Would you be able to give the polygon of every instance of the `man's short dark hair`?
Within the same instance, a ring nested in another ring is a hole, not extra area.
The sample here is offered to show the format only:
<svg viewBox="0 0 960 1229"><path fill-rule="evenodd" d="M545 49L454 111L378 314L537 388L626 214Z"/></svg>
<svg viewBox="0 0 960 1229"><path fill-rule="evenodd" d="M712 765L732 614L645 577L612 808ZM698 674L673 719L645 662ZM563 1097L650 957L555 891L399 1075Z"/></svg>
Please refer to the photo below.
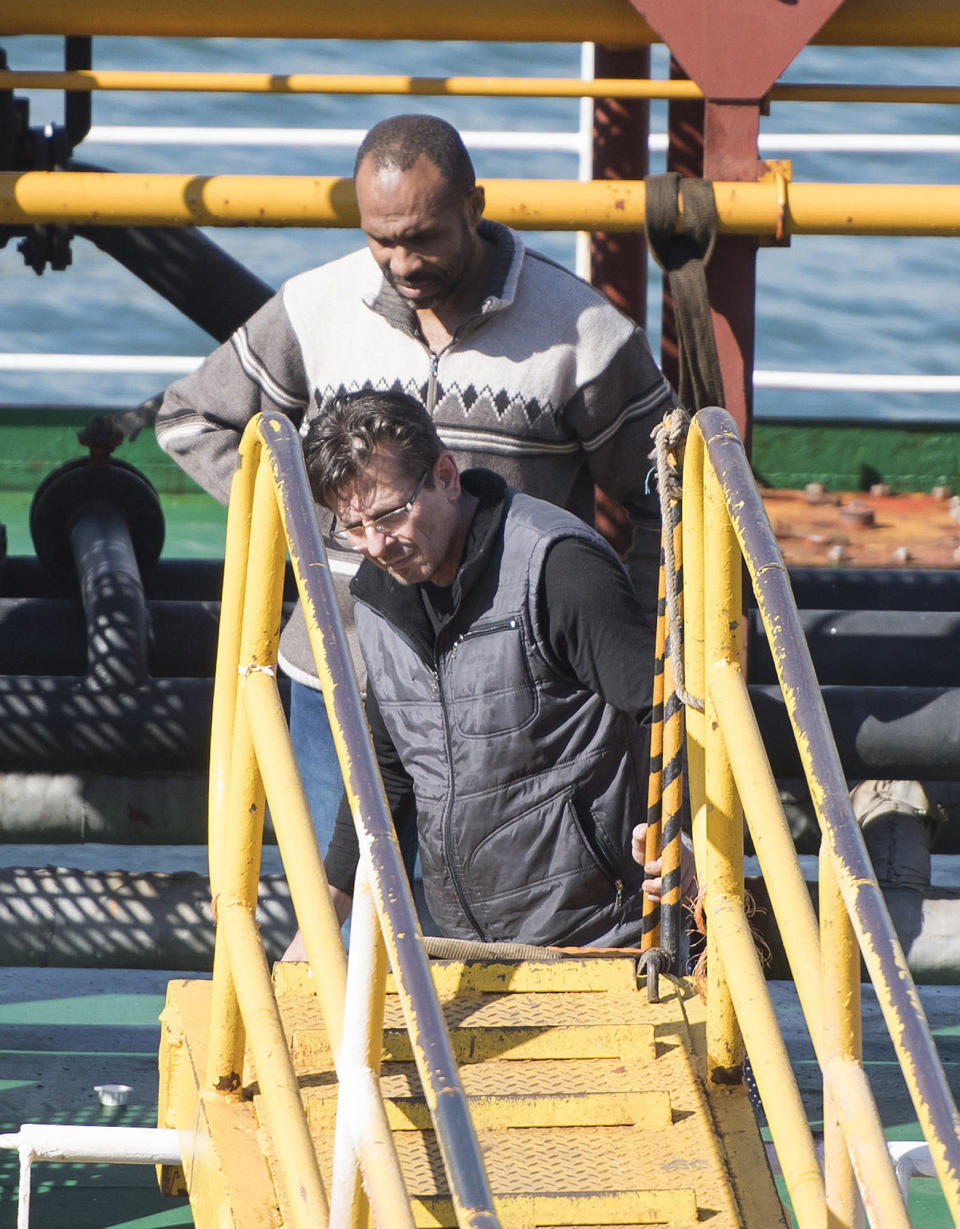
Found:
<svg viewBox="0 0 960 1229"><path fill-rule="evenodd" d="M377 446L392 445L404 475L416 480L426 469L428 475L425 485L433 486L433 464L445 449L432 418L423 405L413 397L395 390L365 390L335 397L310 424L304 439L304 456L312 493L317 501L324 504L342 492L363 471Z"/></svg>
<svg viewBox="0 0 960 1229"><path fill-rule="evenodd" d="M354 169L354 177L362 162L370 157L376 170L390 169L404 172L410 170L421 155L425 155L438 169L452 192L457 196L465 196L475 187L475 173L471 159L457 130L445 120L427 114L403 114L383 120L369 130L357 152Z"/></svg>

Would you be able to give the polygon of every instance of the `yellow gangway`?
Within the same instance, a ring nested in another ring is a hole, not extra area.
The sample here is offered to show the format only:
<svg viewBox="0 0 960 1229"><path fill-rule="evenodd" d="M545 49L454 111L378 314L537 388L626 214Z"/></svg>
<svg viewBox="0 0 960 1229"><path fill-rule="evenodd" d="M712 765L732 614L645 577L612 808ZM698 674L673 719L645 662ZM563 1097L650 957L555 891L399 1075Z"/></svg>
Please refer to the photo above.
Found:
<svg viewBox="0 0 960 1229"><path fill-rule="evenodd" d="M359 693L345 649L294 426L284 416L267 414L253 421L244 437L231 501L213 726L210 803L211 882L218 925L213 981L172 982L164 1014L159 1119L181 1132L182 1169L161 1171L164 1188L187 1191L199 1226L436 1225L488 1226L692 1224L708 1211L716 1226L784 1224L756 1126L743 1090L723 1089L716 1099L703 1075L704 1008L689 984L663 976L653 1003L638 981L638 953L606 956L492 950L428 962L362 715ZM289 743L275 676L285 545L289 545L364 856L356 895L349 971ZM254 923L264 800L270 808L309 960L305 965L279 965L272 981Z"/></svg>
<svg viewBox="0 0 960 1229"><path fill-rule="evenodd" d="M786 1223L742 1080L745 1039L796 1219L801 1226L858 1225L861 1197L875 1226L908 1224L857 1049L855 932L912 1069L908 1077L951 1209L957 1207L955 1112L871 872L845 852L846 812L833 797L821 806L825 825L824 897L819 934L739 672L740 534L765 616L763 585L777 564L756 554L765 523L739 488L753 484L729 415L710 409L699 414L685 447L682 537L686 591L683 663L667 675L683 675L694 830L707 920L706 1002L688 980L663 972L663 952L597 954L470 947L428 959L362 714L293 424L279 413L257 416L245 433L231 500L213 725L210 802L211 881L218 926L213 980L170 983L161 1046L160 1124L180 1131L183 1166L160 1171L165 1190L187 1192L200 1229L257 1226L511 1226L745 1225L763 1229ZM348 968L283 717L275 668L286 549L297 580L362 851ZM743 907L740 790L820 1061L831 1110L824 1175L770 1003ZM268 801L309 961L269 969L254 922L264 803ZM815 798L822 800L831 740L822 714L793 704ZM769 633L794 691L803 646ZM849 1005L845 1017L827 1009L840 1000Z"/></svg>

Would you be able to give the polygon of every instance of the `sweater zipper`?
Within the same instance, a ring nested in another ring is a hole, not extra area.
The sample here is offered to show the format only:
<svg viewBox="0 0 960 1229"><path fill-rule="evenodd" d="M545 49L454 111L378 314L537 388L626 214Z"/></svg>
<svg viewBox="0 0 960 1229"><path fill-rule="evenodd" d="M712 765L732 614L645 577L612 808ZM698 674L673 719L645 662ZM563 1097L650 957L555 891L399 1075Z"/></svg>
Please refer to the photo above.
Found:
<svg viewBox="0 0 960 1229"><path fill-rule="evenodd" d="M443 718L448 765L450 766L450 794L441 820L442 840L445 860L461 910L475 931L478 938L482 940L485 936L468 902L462 879L454 862L453 835L451 819L454 801L454 785L452 769L453 759L449 720L440 675L439 666L434 667L434 679Z"/></svg>
<svg viewBox="0 0 960 1229"><path fill-rule="evenodd" d="M426 404L426 408L432 417L434 410L437 397L437 385L438 377L439 355L430 350L429 355L430 360L429 375Z"/></svg>

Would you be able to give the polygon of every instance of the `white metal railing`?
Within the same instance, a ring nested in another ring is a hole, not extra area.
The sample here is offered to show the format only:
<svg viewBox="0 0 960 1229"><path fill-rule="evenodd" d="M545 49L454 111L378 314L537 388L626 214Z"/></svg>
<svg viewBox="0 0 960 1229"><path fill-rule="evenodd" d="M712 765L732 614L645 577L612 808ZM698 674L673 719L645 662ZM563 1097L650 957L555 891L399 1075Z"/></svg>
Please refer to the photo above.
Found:
<svg viewBox="0 0 960 1229"><path fill-rule="evenodd" d="M88 144L141 145L303 147L356 150L366 133L365 129L332 129L228 126L200 128L181 126L134 126L94 125L85 140ZM823 153L940 155L960 152L960 134L836 133L770 133L759 136L759 154ZM582 155L583 137L580 131L534 131L512 132L464 129L461 134L468 149L489 151L553 152ZM667 147L667 133L652 133L649 139L649 152L664 153Z"/></svg>
<svg viewBox="0 0 960 1229"><path fill-rule="evenodd" d="M23 1124L17 1134L0 1135L0 1148L18 1150L20 1166L17 1223L17 1229L29 1229L30 1217L32 1164L37 1161L105 1164L110 1163L147 1165L180 1165L181 1157L178 1133L175 1129L49 1124Z"/></svg>
<svg viewBox="0 0 960 1229"><path fill-rule="evenodd" d="M875 393L901 393L929 395L960 393L960 374L938 375L761 369L754 372L754 388L765 389ZM123 375L150 374L177 377L188 374L199 366L204 356L181 355L85 354L53 353L0 353L0 372L22 373L105 374Z"/></svg>

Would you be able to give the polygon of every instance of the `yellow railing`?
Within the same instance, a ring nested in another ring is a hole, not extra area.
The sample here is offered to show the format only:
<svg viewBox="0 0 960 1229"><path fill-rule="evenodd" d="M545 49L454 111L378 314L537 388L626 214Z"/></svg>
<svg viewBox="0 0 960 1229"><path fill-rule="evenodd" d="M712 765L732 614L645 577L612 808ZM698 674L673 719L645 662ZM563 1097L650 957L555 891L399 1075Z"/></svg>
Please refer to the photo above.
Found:
<svg viewBox="0 0 960 1229"><path fill-rule="evenodd" d="M704 702L704 712L687 709L688 757L695 851L701 882L706 885L708 1077L716 1083L740 1081L745 1044L800 1227L857 1224L858 1189L873 1226L905 1226L909 1223L862 1063L859 1040L859 955L863 955L950 1210L960 1224L960 1119L857 825L790 589L789 580L733 420L724 410L704 409L695 416L686 442L683 472L684 655L687 691ZM741 557L751 578L822 831L819 926L805 885L741 670ZM770 1000L744 906L742 817L747 820L824 1081L825 1171L821 1172L807 1119Z"/></svg>
<svg viewBox="0 0 960 1229"><path fill-rule="evenodd" d="M493 1229L498 1223L443 1016L429 971L417 915L383 792L313 510L297 429L283 414L260 414L245 430L229 505L222 611L214 698L210 786L210 872L217 926L205 1095L240 1098L245 1044L250 1048L285 1190L297 1229L367 1225L366 1196L378 1225L412 1229L412 1216L378 1084L386 963L389 957L460 1226ZM362 850L349 971L277 688L276 664L286 549L288 547ZM265 801L269 806L340 1084L332 1187L329 1202L318 1167L255 918Z"/></svg>
<svg viewBox="0 0 960 1229"><path fill-rule="evenodd" d="M337 177L299 176L144 174L71 171L0 172L0 225L60 223L76 226L156 225L358 227L359 219L352 180ZM719 234L787 236L804 234L960 236L960 185L792 183L782 176L761 182L713 182ZM647 190L642 180L590 181L492 179L484 181L487 216L519 230L601 230L611 232L643 231Z"/></svg>
<svg viewBox="0 0 960 1229"><path fill-rule="evenodd" d="M76 70L0 70L0 90L67 90L74 92L117 91L182 92L236 92L282 95L311 94L435 97L602 98L702 101L704 93L692 80L680 79L455 76L433 77L374 74L275 73L80 69ZM769 101L960 104L960 86L938 86L778 82L770 88Z"/></svg>
<svg viewBox="0 0 960 1229"><path fill-rule="evenodd" d="M421 0L403 5L394 0L369 0L362 6L319 0L210 0L194 5L151 4L140 0L102 0L82 5L73 0L7 0L0 12L0 33L72 35L168 35L176 37L247 37L312 38L446 39L476 41L592 41L620 46L641 46L660 41L629 0L488 0L483 6L451 5L448 0ZM960 0L846 0L812 37L813 44L867 46L956 46L960 37Z"/></svg>

